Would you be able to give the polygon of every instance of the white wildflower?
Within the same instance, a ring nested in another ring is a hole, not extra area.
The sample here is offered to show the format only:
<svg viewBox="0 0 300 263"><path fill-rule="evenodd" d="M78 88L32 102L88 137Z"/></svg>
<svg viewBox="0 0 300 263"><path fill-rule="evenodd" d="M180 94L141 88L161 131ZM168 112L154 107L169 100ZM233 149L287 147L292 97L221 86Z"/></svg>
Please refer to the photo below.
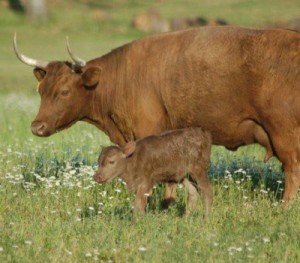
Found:
<svg viewBox="0 0 300 263"><path fill-rule="evenodd" d="M137 249L141 252L144 252L148 250L143 246L141 246Z"/></svg>
<svg viewBox="0 0 300 263"><path fill-rule="evenodd" d="M240 168L241 169L239 169L234 172L235 174L238 173L246 174L246 170L245 172L244 170Z"/></svg>
<svg viewBox="0 0 300 263"><path fill-rule="evenodd" d="M32 244L32 241L31 240L27 240L26 239L25 244L30 245Z"/></svg>
<svg viewBox="0 0 300 263"><path fill-rule="evenodd" d="M260 192L264 194L267 194L269 192L263 189L261 189Z"/></svg>

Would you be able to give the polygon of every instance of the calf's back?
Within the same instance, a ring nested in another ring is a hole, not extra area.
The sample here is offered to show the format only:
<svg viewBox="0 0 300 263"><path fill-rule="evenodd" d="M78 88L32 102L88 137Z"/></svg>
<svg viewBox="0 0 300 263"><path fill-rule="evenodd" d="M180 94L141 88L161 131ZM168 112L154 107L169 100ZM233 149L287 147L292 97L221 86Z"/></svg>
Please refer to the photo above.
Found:
<svg viewBox="0 0 300 263"><path fill-rule="evenodd" d="M137 184L145 180L150 181L154 184L161 181L170 182L180 182L187 173L191 173L195 171L206 171L208 167L210 159L211 143L211 135L207 132L203 132L201 128L191 128L187 129L181 129L169 131L161 134L147 137L136 142L136 149L134 153L127 161L127 170L131 176L132 180Z"/></svg>

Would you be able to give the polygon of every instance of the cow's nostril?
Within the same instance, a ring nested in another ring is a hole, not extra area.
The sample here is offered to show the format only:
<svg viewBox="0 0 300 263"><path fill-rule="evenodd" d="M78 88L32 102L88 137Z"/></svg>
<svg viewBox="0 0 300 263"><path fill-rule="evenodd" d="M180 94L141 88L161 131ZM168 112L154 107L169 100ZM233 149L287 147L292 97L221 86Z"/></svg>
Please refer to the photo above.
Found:
<svg viewBox="0 0 300 263"><path fill-rule="evenodd" d="M32 133L39 136L43 136L47 128L47 124L44 122L33 122L31 126Z"/></svg>

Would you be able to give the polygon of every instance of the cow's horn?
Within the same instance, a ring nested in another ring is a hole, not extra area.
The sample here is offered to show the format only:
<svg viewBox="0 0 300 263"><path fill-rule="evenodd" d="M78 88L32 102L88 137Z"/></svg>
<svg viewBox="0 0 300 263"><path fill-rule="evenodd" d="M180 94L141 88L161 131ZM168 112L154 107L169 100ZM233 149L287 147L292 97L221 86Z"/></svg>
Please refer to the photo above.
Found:
<svg viewBox="0 0 300 263"><path fill-rule="evenodd" d="M68 52L70 56L75 63L77 65L81 67L84 67L86 65L86 61L85 61L82 59L73 54L70 48L69 44L68 37L66 37L66 43Z"/></svg>
<svg viewBox="0 0 300 263"><path fill-rule="evenodd" d="M47 66L49 62L37 60L27 57L20 52L17 47L17 34L15 33L14 37L14 41L13 45L15 53L19 60L24 63L30 66L32 66L38 68L45 69Z"/></svg>

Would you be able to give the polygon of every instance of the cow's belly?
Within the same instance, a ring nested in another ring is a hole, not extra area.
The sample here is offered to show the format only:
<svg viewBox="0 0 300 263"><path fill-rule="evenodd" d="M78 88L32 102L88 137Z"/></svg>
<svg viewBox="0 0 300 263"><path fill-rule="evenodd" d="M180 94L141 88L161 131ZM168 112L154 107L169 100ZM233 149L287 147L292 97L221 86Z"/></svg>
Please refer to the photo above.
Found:
<svg viewBox="0 0 300 263"><path fill-rule="evenodd" d="M273 155L273 147L270 138L268 134L263 127L252 119L245 119L238 122L230 121L232 122L223 122L221 126L215 123L212 123L200 122L194 125L199 126L206 130L210 131L212 135L213 144L225 146L227 149L234 150L243 145L246 145L254 143L258 143L266 149L266 153L265 162Z"/></svg>

